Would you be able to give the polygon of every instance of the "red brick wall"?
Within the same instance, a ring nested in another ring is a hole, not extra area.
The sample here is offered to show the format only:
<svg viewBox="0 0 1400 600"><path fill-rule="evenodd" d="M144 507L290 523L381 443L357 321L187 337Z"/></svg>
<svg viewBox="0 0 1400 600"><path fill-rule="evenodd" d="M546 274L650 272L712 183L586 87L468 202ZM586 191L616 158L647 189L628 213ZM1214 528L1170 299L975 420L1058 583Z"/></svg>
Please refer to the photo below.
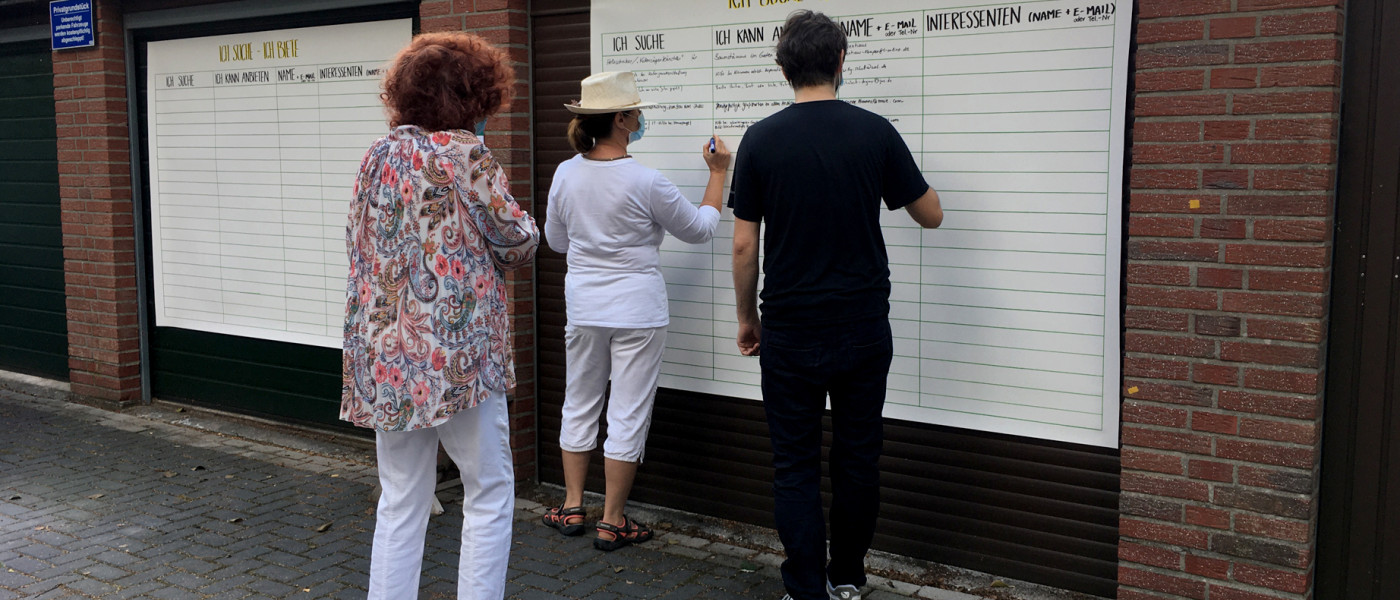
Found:
<svg viewBox="0 0 1400 600"><path fill-rule="evenodd" d="M119 4L111 0L95 0L96 47L53 52L53 62L69 341L69 366L73 393L83 399L122 404L140 401L139 337L136 266L123 30Z"/></svg>
<svg viewBox="0 0 1400 600"><path fill-rule="evenodd" d="M1125 342L1119 598L1125 600L1311 598L1322 386L1341 66L1342 11L1338 0L1140 0L1129 228Z"/></svg>
<svg viewBox="0 0 1400 600"><path fill-rule="evenodd" d="M522 207L533 215L530 102L531 94L529 54L528 0L424 0L420 6L421 30L425 32L446 31L470 31L508 51L516 71L518 84L512 106L489 120L485 138L494 155L505 167L511 182L512 194ZM520 481L533 481L537 476L536 445L537 435L535 337L535 270L533 264L508 275L508 290L511 300L512 324L518 386L509 394L511 411L511 443L515 456L516 478Z"/></svg>

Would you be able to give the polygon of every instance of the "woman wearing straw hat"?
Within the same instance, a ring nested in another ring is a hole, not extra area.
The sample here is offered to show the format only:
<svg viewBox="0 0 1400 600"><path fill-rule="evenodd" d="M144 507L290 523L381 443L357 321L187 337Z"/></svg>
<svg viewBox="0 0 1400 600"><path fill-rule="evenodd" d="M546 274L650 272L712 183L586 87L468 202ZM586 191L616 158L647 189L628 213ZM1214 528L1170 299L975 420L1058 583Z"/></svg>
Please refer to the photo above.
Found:
<svg viewBox="0 0 1400 600"><path fill-rule="evenodd" d="M660 269L659 249L666 232L689 244L709 242L720 219L720 201L731 156L720 139L706 138L700 151L710 175L698 209L664 175L631 159L627 146L641 139L646 128L642 110L656 104L641 102L632 72L603 72L583 79L581 101L565 106L575 115L568 127L568 141L579 154L558 166L549 192L545 231L547 242L554 251L567 254L566 297L566 386L560 437L566 488L564 503L546 512L542 521L567 536L584 532L583 494L591 450L595 449L605 390L612 379L604 446L606 493L602 518L596 525L595 548L608 551L650 539L651 529L627 517L623 510L645 447L669 318L666 290Z"/></svg>

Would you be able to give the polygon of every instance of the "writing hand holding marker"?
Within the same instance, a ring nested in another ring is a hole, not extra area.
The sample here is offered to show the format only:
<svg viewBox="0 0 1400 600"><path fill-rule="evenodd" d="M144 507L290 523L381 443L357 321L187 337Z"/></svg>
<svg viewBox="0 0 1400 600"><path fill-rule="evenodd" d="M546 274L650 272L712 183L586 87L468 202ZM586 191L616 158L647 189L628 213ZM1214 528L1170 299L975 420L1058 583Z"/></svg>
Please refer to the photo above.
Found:
<svg viewBox="0 0 1400 600"><path fill-rule="evenodd" d="M712 136L702 147L702 156L711 172L717 171L722 174L727 172L731 159L731 155L721 139L716 136Z"/></svg>
<svg viewBox="0 0 1400 600"><path fill-rule="evenodd" d="M709 171L709 177L702 201L702 206L710 206L721 211L721 200L728 170L732 157L721 139L715 136L702 144L701 153Z"/></svg>

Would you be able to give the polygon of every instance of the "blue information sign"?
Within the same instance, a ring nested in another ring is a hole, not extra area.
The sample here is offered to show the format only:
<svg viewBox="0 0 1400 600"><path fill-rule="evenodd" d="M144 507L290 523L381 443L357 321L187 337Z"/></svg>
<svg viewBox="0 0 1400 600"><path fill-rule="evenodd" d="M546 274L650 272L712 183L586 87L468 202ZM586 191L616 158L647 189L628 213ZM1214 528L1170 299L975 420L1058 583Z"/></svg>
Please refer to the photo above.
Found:
<svg viewBox="0 0 1400 600"><path fill-rule="evenodd" d="M92 0L53 0L50 4L52 49L57 50L95 46L95 38Z"/></svg>

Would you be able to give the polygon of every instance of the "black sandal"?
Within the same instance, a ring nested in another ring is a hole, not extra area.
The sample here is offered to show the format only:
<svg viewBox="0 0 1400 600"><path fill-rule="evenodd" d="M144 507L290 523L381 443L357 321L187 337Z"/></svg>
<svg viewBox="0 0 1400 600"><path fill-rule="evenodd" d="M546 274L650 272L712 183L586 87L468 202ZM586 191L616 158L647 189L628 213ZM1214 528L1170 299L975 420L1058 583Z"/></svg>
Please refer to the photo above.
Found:
<svg viewBox="0 0 1400 600"><path fill-rule="evenodd" d="M542 523L555 529L565 536L576 536L582 534L586 528L583 522L586 517L586 509L582 506L566 508L561 505L557 507L550 507L542 517ZM577 522L571 521L577 518Z"/></svg>
<svg viewBox="0 0 1400 600"><path fill-rule="evenodd" d="M598 536L593 540L593 544L596 549L610 552L628 545L645 542L652 538L652 530L645 525L632 520L624 514L624 522L622 526L613 525L599 520L596 525L599 534L608 534L612 536L611 541Z"/></svg>

